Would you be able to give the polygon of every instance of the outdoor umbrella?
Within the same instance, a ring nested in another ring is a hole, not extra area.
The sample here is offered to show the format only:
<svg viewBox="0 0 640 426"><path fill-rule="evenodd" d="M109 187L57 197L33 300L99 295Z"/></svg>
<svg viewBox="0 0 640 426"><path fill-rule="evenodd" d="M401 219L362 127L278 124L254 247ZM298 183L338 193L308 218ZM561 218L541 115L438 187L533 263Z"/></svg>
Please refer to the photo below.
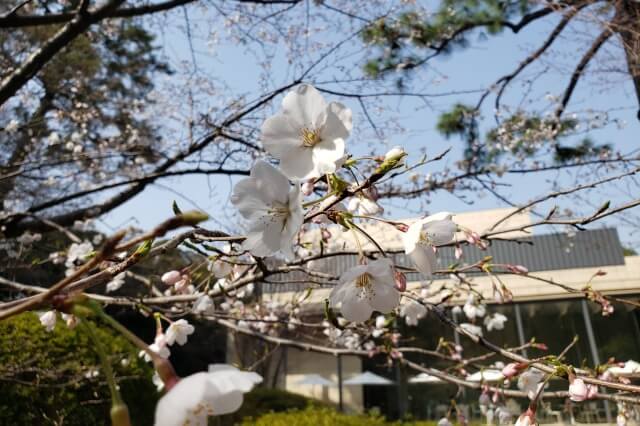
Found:
<svg viewBox="0 0 640 426"><path fill-rule="evenodd" d="M295 383L298 385L311 385L330 386L334 386L333 382L317 374L305 374L300 380Z"/></svg>
<svg viewBox="0 0 640 426"><path fill-rule="evenodd" d="M349 379L343 382L344 385L392 385L393 383L392 381L381 376L375 374L371 372L366 371Z"/></svg>
<svg viewBox="0 0 640 426"><path fill-rule="evenodd" d="M413 377L408 380L408 383L413 384L426 384L430 383L434 384L438 383L442 383L444 382L440 379L436 377L423 372Z"/></svg>

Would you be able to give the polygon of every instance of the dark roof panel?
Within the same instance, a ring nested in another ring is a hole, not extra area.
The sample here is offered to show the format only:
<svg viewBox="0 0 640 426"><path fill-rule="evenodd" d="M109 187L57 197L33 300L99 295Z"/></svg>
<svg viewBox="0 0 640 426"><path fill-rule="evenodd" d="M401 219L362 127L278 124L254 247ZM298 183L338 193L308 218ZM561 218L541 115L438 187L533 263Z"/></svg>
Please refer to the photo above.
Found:
<svg viewBox="0 0 640 426"><path fill-rule="evenodd" d="M558 233L534 236L516 241L496 240L485 250L466 245L462 246L463 256L460 262L471 264L492 255L495 263L524 265L530 272L616 265L624 265L623 249L616 230L612 227L578 232L571 236L565 233ZM324 259L322 268L323 272L339 275L347 269L357 264L357 255L343 255ZM281 292L301 290L307 287L302 283L274 284L263 283L263 292ZM456 262L453 247L445 247L438 250L439 263L443 268ZM396 265L412 267L411 260L403 253L391 254ZM299 272L276 276L273 280L304 280L304 274ZM407 281L419 281L424 278L418 273L407 273Z"/></svg>

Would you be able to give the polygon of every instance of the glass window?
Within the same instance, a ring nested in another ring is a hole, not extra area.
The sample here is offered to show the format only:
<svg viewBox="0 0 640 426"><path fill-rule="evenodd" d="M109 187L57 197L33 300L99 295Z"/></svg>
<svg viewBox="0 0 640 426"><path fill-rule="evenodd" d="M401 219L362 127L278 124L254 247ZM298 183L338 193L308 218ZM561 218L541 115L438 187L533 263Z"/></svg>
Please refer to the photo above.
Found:
<svg viewBox="0 0 640 426"><path fill-rule="evenodd" d="M616 361L622 361L633 360L640 361L640 332L638 322L638 310L627 304L613 302L614 313L606 317L602 317L600 305L589 302L588 305L589 310L596 343L598 348L601 362L604 363L610 358L615 357ZM624 298L632 300L638 297L622 296Z"/></svg>

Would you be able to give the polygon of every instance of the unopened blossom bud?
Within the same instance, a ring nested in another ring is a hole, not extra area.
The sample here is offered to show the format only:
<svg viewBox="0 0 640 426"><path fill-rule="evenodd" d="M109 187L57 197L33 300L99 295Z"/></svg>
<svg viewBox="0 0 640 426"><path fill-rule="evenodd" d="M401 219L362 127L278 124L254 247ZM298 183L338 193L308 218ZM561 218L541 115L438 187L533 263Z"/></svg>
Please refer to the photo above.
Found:
<svg viewBox="0 0 640 426"><path fill-rule="evenodd" d="M508 303L513 301L513 294L506 286L502 285L502 296L504 300L504 302Z"/></svg>
<svg viewBox="0 0 640 426"><path fill-rule="evenodd" d="M321 233L321 237L324 242L327 242L332 236L331 232L327 229L326 228L322 228Z"/></svg>
<svg viewBox="0 0 640 426"><path fill-rule="evenodd" d="M405 151L400 147L396 147L387 152L387 153L378 167L374 172L376 174L384 174L401 164L403 160L403 157L407 155Z"/></svg>
<svg viewBox="0 0 640 426"><path fill-rule="evenodd" d="M587 399L591 399L595 398L598 392L598 387L595 385L587 385Z"/></svg>
<svg viewBox="0 0 640 426"><path fill-rule="evenodd" d="M409 228L409 226L403 223L396 223L395 225L396 229L397 229L402 232L407 232Z"/></svg>
<svg viewBox="0 0 640 426"><path fill-rule="evenodd" d="M517 274L526 274L529 272L527 268L521 265L506 265L506 268L511 272Z"/></svg>
<svg viewBox="0 0 640 426"><path fill-rule="evenodd" d="M503 294L499 291L497 287L494 286L493 291L493 298L495 302L499 304L503 304L504 302L504 298Z"/></svg>
<svg viewBox="0 0 640 426"><path fill-rule="evenodd" d="M314 190L314 184L315 184L314 180L309 180L305 182L304 182L301 187L301 192L306 196L308 196L312 194Z"/></svg>
<svg viewBox="0 0 640 426"><path fill-rule="evenodd" d="M403 273L399 271L395 271L394 277L395 279L395 287L399 292L403 292L405 291L407 286L407 282L406 275Z"/></svg>
<svg viewBox="0 0 640 426"><path fill-rule="evenodd" d="M131 424L129 415L129 411L127 405L122 402L118 402L113 405L110 411L111 423L112 426L130 426Z"/></svg>
<svg viewBox="0 0 640 426"><path fill-rule="evenodd" d="M167 272L162 275L161 280L164 284L171 286L172 286L182 279L182 277L179 271L173 270L168 272Z"/></svg>
<svg viewBox="0 0 640 426"><path fill-rule="evenodd" d="M403 354L397 350L396 349L392 349L390 353L391 358L394 359L401 359L403 358Z"/></svg>
<svg viewBox="0 0 640 426"><path fill-rule="evenodd" d="M384 159L384 161L396 161L396 162L400 160L405 156L407 155L403 148L399 146L395 146L385 154Z"/></svg>
<svg viewBox="0 0 640 426"><path fill-rule="evenodd" d="M540 350L547 351L549 349L547 345L543 343L534 343L532 346Z"/></svg>
<svg viewBox="0 0 640 426"><path fill-rule="evenodd" d="M571 400L577 402L581 402L588 399L589 390L587 386L582 379L576 378L571 381L568 391Z"/></svg>
<svg viewBox="0 0 640 426"><path fill-rule="evenodd" d="M461 257L462 259L463 253L461 246L458 244L456 244L454 251L455 259L460 259Z"/></svg>
<svg viewBox="0 0 640 426"><path fill-rule="evenodd" d="M535 406L530 405L528 409L524 413L520 415L515 424L515 426L537 426L538 424L536 421L536 410Z"/></svg>
<svg viewBox="0 0 640 426"><path fill-rule="evenodd" d="M472 245L477 245L479 244L481 240L480 236L477 232L471 231L465 231L466 238L468 243Z"/></svg>
<svg viewBox="0 0 640 426"><path fill-rule="evenodd" d="M503 368L501 372L504 377L506 378L510 378L516 376L519 372L521 368L521 364L517 363L509 363Z"/></svg>

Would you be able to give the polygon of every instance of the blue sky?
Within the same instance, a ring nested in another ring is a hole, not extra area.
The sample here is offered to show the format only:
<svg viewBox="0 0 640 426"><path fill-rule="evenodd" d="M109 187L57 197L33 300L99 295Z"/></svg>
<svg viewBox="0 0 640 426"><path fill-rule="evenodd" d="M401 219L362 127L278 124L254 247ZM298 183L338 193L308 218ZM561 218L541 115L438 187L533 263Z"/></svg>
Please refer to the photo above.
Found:
<svg viewBox="0 0 640 426"><path fill-rule="evenodd" d="M480 35L470 37L471 46L464 51L435 61L430 68L416 75L413 83L431 93L483 89L504 74L513 70L526 54L539 45L553 25L552 21L544 20L515 35L509 33L484 40ZM209 213L222 225L233 228L236 222L228 205L228 198L233 179L217 177L188 176L162 180L106 217L101 227L109 229L132 225L147 228L161 221L171 214L171 203L175 198L183 208L199 208ZM590 133L598 143L613 143L617 150L626 153L636 149L639 125L635 118L637 108L630 81L622 74L600 72L609 66L619 66L620 51L612 44L601 52L586 81L579 85L568 111L583 115L587 107L616 111L612 114L628 123L622 131L614 125ZM395 145L403 145L411 154L409 161L419 159L418 149L425 148L428 155L436 155L450 146L453 150L444 161L434 166L435 170L460 158L464 143L455 139L447 140L435 130L438 114L456 102L476 103L478 94L431 98L431 108L425 108L415 99L390 98L384 101L380 118L396 117L407 131L388 133L383 141L377 141L379 154ZM195 37L191 40L195 53L195 61L203 74L212 75L224 82L233 91L259 94L260 70L256 66L251 47L234 44L221 37L213 56L206 53L206 42ZM523 75L535 80L534 90L530 94L531 106L545 105L545 93L558 94L563 88L585 45L590 28L579 26L560 41L552 54L545 58L541 64ZM385 204L388 214L395 218L424 214L427 210L469 211L506 206L489 193L476 194L466 203L445 191L441 191L430 198L430 204L426 207L415 201L410 202L396 201ZM510 176L502 180L507 186L500 188L501 193L516 202L525 202L546 192L551 180L558 178L558 173L551 172L516 177ZM193 61L187 37L180 31L168 28L159 40L164 46L163 53L175 63ZM288 81L293 73L282 50L275 53L271 62L271 77L274 85ZM613 204L628 199L628 194L623 194L619 186L611 186L605 194L591 193L586 199L597 206L610 197ZM362 141L375 140L371 129L364 126L349 139L348 150L357 152L368 145ZM527 87L520 82L514 82L505 98L508 104L518 102ZM626 244L636 246L640 244L640 235L635 235L628 226L622 224L622 237ZM362 111L354 98L339 99L354 110L354 120L365 121ZM193 27L192 35L209 23L205 16L189 17ZM359 67L361 55L346 56L337 64ZM336 33L314 33L314 40L332 40ZM492 100L482 113L487 117L486 124L492 124ZM336 69L329 68L315 77L328 78L337 74ZM559 181L567 187L576 184L570 176L561 176ZM590 208L570 202L568 206L584 212ZM175 18L176 28L184 23L181 19ZM272 105L277 109L281 98L277 98Z"/></svg>

